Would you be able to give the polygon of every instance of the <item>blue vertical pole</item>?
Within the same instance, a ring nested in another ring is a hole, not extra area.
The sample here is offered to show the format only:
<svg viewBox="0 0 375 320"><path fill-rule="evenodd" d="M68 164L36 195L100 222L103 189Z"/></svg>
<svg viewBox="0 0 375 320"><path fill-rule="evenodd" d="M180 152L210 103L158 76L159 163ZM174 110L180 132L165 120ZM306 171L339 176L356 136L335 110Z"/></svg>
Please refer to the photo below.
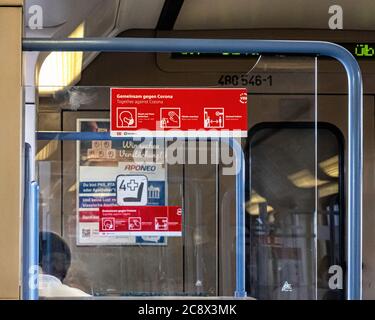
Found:
<svg viewBox="0 0 375 320"><path fill-rule="evenodd" d="M24 202L23 225L23 252L22 257L23 261L22 266L22 298L25 300L34 300L38 299L38 273L39 251L39 238L38 234L39 226L39 212L38 208L39 202L39 188L37 182L30 182L30 154L31 150L30 145L26 144L25 151L25 179Z"/></svg>
<svg viewBox="0 0 375 320"><path fill-rule="evenodd" d="M241 144L234 138L230 138L230 145L234 152L236 164L236 289L234 293L235 297L246 297L247 295L245 284L245 279L246 261L245 248L246 244L245 240L245 160L244 153L242 149Z"/></svg>

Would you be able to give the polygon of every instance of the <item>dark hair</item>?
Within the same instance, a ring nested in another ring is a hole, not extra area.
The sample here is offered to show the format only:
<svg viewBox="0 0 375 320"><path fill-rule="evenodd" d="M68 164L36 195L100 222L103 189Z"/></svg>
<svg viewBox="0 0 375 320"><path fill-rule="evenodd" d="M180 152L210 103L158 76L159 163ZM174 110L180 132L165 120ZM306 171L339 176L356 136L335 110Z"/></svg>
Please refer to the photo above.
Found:
<svg viewBox="0 0 375 320"><path fill-rule="evenodd" d="M58 235L56 233L43 231L39 233L39 265L42 269L44 274L48 274L54 276L63 281L67 273L71 263L71 252L69 247L65 241Z"/></svg>

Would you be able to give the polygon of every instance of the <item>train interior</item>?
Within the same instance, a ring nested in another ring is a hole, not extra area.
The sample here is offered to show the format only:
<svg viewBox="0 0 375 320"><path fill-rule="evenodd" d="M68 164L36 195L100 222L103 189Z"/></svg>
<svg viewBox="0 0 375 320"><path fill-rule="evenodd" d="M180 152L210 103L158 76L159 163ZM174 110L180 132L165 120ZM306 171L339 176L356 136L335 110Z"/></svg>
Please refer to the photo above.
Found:
<svg viewBox="0 0 375 320"><path fill-rule="evenodd" d="M258 299L346 299L347 230L348 114L348 88L345 69L336 61L327 57L227 52L211 54L197 52L83 52L24 52L25 138L31 149L30 178L37 181L40 189L39 204L40 256L58 261L55 268L62 268L58 254L50 248L44 234L53 233L64 239L71 252L71 262L62 282L95 298L210 297L232 297L236 289L236 178L232 151L222 158L225 143L212 140L150 139L152 155L149 163L157 168L155 175L148 178L155 183L147 188L148 205L182 206L182 234L177 236L140 236L106 237L98 234L98 222L91 215L101 204L88 204L89 198L82 190L83 181L110 181L118 166L135 161L131 146L138 141L59 139L52 136L62 132L108 132L110 123L110 88L247 88L248 136L238 139L245 156L245 281L247 297ZM25 11L25 37L54 39L99 37L106 38L118 37L173 38L325 40L356 50L356 44L372 45L375 29L368 14L375 5L372 1L341 1L345 13L344 30L328 30L327 23L329 18L328 7L320 2L303 5L296 1L292 20L280 1L271 1L279 16L272 16L268 10L271 3L259 0L205 0L81 0L77 1L27 0ZM372 211L374 197L375 61L371 56L357 55L364 79L364 103L363 298L374 299L375 257L373 250L375 221ZM43 29L33 29L29 24L29 7L41 3L46 11ZM334 289L329 284L333 266L342 269L342 279ZM111 203L113 194L107 190L96 194L97 203ZM166 159L178 152L183 162L172 163Z"/></svg>

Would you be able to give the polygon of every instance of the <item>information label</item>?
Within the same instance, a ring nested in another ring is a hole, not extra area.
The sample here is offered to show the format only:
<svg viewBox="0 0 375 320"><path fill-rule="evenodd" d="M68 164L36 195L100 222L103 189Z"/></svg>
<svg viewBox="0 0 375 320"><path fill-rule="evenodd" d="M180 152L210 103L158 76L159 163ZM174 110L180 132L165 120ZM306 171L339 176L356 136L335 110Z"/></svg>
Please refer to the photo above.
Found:
<svg viewBox="0 0 375 320"><path fill-rule="evenodd" d="M239 88L111 88L111 136L115 137L124 136L138 136L148 137L152 136L181 137L193 136L198 137L219 137L223 136L240 137L247 137L247 90Z"/></svg>
<svg viewBox="0 0 375 320"><path fill-rule="evenodd" d="M112 207L102 206L99 211L100 220L99 225L99 230L101 235L127 235L150 236L181 236L182 231L181 224L181 220L182 212L181 207L171 206L168 207L164 206L110 206Z"/></svg>

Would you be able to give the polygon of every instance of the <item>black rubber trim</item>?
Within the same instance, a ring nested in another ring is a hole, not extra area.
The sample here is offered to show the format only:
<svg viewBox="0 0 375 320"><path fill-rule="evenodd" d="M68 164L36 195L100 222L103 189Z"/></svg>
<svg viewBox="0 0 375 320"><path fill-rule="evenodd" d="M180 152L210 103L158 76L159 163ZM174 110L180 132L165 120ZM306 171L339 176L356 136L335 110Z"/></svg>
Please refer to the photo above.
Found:
<svg viewBox="0 0 375 320"><path fill-rule="evenodd" d="M159 30L173 30L174 25L180 12L182 6L184 2L184 0L165 0L165 2L160 15L157 25L156 29Z"/></svg>

